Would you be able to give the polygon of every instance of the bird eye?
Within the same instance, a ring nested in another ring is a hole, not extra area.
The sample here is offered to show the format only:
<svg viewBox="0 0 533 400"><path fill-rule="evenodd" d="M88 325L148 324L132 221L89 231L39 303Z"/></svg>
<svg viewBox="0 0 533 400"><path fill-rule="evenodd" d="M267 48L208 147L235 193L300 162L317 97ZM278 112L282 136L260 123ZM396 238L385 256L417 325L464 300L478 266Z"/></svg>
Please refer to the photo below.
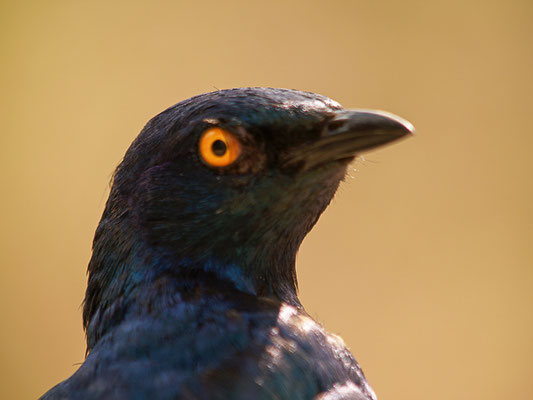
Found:
<svg viewBox="0 0 533 400"><path fill-rule="evenodd" d="M229 132L217 127L206 130L200 139L199 146L200 155L207 164L214 167L222 167L230 165L237 159L241 152L241 144L235 136Z"/></svg>

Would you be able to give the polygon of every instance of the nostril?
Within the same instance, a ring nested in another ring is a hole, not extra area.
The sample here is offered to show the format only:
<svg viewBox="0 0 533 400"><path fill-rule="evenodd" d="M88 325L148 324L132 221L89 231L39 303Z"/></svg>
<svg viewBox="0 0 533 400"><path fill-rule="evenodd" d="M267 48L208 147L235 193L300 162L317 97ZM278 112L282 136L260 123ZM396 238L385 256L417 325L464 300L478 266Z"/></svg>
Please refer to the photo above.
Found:
<svg viewBox="0 0 533 400"><path fill-rule="evenodd" d="M328 123L328 130L331 131L335 131L340 129L346 124L347 120L334 120Z"/></svg>

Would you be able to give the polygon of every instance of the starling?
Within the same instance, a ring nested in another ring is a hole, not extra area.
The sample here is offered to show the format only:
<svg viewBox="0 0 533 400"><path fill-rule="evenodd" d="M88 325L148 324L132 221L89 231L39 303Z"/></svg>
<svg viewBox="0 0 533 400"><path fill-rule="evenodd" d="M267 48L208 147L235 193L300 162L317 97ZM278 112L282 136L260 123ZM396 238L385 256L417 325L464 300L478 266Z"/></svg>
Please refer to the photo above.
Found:
<svg viewBox="0 0 533 400"><path fill-rule="evenodd" d="M148 399L367 400L376 398L354 357L339 337L328 333L306 313L298 298L295 259L300 244L330 202L345 174L349 163L362 152L407 136L414 130L409 122L385 112L366 110L347 110L325 96L293 90L266 88L239 88L203 94L174 105L150 120L131 145L114 174L110 195L94 237L83 315L87 339L87 359L73 375L47 392L41 399Z"/></svg>

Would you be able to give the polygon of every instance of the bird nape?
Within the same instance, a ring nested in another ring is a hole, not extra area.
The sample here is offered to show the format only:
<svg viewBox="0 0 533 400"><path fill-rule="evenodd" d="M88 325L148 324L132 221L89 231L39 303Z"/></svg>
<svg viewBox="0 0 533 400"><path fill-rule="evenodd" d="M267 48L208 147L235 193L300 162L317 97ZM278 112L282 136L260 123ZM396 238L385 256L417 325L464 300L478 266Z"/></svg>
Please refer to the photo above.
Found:
<svg viewBox="0 0 533 400"><path fill-rule="evenodd" d="M87 341L87 357L76 373L44 394L43 399L164 399L376 399L356 361L339 337L328 333L306 313L297 296L295 259L299 246L331 200L351 160L360 153L402 138L414 131L410 123L388 113L366 110L345 110L337 102L317 94L284 89L242 88L203 94L176 104L150 120L129 148L116 171L108 201L95 234L83 312Z"/></svg>

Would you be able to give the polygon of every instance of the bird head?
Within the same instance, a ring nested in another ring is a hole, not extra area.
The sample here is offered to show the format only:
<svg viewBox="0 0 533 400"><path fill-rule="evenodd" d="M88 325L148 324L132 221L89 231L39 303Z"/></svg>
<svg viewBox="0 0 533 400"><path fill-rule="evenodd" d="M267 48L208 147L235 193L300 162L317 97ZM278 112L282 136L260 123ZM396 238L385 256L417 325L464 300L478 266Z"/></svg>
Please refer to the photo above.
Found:
<svg viewBox="0 0 533 400"><path fill-rule="evenodd" d="M362 152L402 138L414 130L409 123L390 114L366 110L345 110L337 102L320 95L286 89L244 88L207 93L182 102L164 111L149 122L132 144L115 173L111 193L95 237L93 258L89 267L89 285L86 302L95 303L89 295L99 292L99 301L120 282L147 279L161 269L200 269L213 271L220 277L234 282L236 286L256 293L285 297L296 291L295 256L302 241L332 199L350 161Z"/></svg>

